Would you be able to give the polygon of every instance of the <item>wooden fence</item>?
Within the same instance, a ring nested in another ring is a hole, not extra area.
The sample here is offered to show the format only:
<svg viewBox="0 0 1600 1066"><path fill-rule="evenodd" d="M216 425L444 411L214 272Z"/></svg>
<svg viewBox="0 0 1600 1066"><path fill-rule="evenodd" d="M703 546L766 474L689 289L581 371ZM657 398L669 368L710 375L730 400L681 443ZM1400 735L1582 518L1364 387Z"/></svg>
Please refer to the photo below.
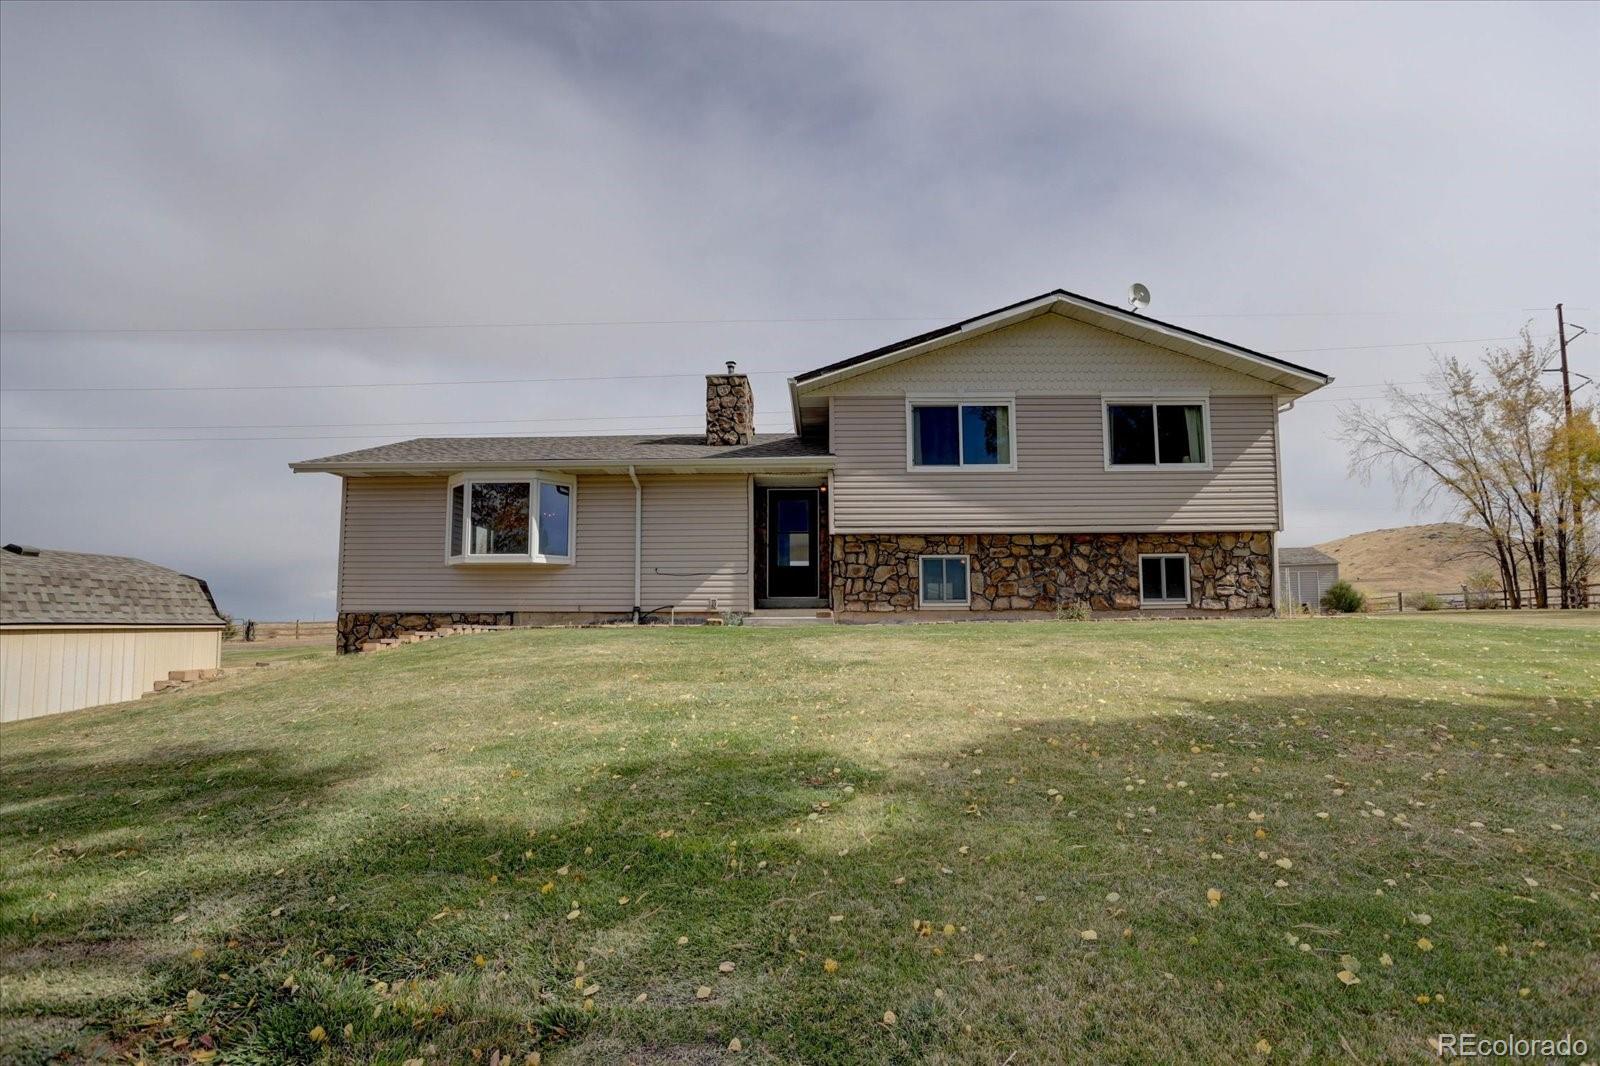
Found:
<svg viewBox="0 0 1600 1066"><path fill-rule="evenodd" d="M1366 599L1366 610L1373 613L1447 609L1511 609L1510 596L1502 589L1476 591L1462 587L1446 592L1405 592L1385 594L1367 594ZM1592 583L1585 587L1586 597L1582 605L1600 608L1600 584ZM1522 600L1522 609L1535 609L1535 590L1531 588L1519 589ZM1550 609L1559 609L1560 599L1559 588L1553 587L1549 591ZM1436 601L1440 606L1432 606L1430 601Z"/></svg>
<svg viewBox="0 0 1600 1066"><path fill-rule="evenodd" d="M331 620L303 621L255 622L254 637L255 641L320 639L333 640L336 630L336 622ZM237 634L233 639L242 642L244 638L245 620L235 619Z"/></svg>

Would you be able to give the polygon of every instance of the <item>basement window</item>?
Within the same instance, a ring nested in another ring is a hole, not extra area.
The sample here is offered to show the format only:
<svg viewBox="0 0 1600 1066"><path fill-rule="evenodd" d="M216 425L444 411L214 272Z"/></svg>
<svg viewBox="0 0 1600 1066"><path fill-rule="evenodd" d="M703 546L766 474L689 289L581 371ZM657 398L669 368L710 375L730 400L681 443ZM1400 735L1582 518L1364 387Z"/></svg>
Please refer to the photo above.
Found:
<svg viewBox="0 0 1600 1066"><path fill-rule="evenodd" d="M529 474L459 474L450 480L447 502L447 560L452 564L503 563L565 564L573 561L575 481L568 476L537 472Z"/></svg>
<svg viewBox="0 0 1600 1066"><path fill-rule="evenodd" d="M969 566L969 555L934 555L919 557L919 603L921 607L934 608L968 607L970 601L968 576Z"/></svg>
<svg viewBox="0 0 1600 1066"><path fill-rule="evenodd" d="M1183 554L1152 554L1139 556L1140 574L1140 595L1141 605L1147 607L1188 607L1190 602L1189 557Z"/></svg>

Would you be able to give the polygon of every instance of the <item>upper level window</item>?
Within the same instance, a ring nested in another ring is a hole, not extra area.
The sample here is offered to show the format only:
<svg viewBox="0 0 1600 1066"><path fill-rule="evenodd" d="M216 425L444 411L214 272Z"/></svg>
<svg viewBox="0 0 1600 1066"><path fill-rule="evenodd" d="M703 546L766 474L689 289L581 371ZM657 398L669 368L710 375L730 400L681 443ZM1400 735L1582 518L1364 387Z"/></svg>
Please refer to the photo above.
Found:
<svg viewBox="0 0 1600 1066"><path fill-rule="evenodd" d="M1014 469L1013 421L1014 407L1011 401L964 401L913 400L908 403L908 464L909 468L962 467Z"/></svg>
<svg viewBox="0 0 1600 1066"><path fill-rule="evenodd" d="M1203 401L1106 401L1105 406L1106 460L1109 467L1204 466L1209 464L1208 431L1208 405Z"/></svg>
<svg viewBox="0 0 1600 1066"><path fill-rule="evenodd" d="M574 482L560 475L487 475L480 477L463 474L451 479L447 505L447 554L451 562L504 562L563 563L572 561Z"/></svg>

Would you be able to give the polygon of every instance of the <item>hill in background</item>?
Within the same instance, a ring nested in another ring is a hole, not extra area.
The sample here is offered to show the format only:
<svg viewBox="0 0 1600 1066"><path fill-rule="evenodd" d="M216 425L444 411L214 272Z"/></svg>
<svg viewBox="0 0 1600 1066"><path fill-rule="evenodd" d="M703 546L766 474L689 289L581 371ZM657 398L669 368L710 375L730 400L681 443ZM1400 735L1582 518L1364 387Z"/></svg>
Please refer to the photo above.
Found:
<svg viewBox="0 0 1600 1066"><path fill-rule="evenodd" d="M1339 560L1341 577L1372 593L1419 592L1445 593L1459 590L1472 572L1494 569L1491 541L1486 534L1462 523L1436 523L1362 532L1314 546Z"/></svg>

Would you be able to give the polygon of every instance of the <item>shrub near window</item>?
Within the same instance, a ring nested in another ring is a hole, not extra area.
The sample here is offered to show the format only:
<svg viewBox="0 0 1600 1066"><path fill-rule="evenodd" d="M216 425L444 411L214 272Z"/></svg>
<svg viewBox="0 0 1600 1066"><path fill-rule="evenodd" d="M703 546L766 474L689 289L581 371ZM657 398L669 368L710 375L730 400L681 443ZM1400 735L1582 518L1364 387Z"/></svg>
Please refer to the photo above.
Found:
<svg viewBox="0 0 1600 1066"><path fill-rule="evenodd" d="M1363 610L1366 602L1365 596L1348 581L1340 580L1330 586L1324 593L1320 601L1323 608L1336 613L1355 613Z"/></svg>

